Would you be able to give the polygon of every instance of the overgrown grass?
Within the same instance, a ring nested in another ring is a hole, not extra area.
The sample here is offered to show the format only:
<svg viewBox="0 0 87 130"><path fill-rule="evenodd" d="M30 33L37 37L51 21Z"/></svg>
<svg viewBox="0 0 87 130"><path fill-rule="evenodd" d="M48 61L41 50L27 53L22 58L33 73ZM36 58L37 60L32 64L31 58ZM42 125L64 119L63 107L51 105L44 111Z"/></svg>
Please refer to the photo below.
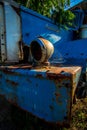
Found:
<svg viewBox="0 0 87 130"><path fill-rule="evenodd" d="M28 113L19 109L20 108L15 107L10 104L7 104L6 106L6 102L2 101L1 102L3 103L0 103L1 107L0 108L1 115L0 113L0 130L87 130L87 98L83 99L78 99L76 103L72 107L72 115L71 124L70 128L60 128L62 127L48 125L46 124L42 121L33 116L32 116ZM5 111L2 115L2 113L5 108Z"/></svg>
<svg viewBox="0 0 87 130"><path fill-rule="evenodd" d="M85 99L78 99L76 103L76 104L73 105L72 112L72 118L71 127L67 130L87 130L87 98L83 98Z"/></svg>
<svg viewBox="0 0 87 130"><path fill-rule="evenodd" d="M78 99L76 104L73 105L72 110L72 117L71 124L70 128L61 128L57 126L53 127L55 126L51 126L44 123L38 119L32 116L32 117L26 112L21 111L20 113L20 110L15 109L13 116L14 120L14 123L17 125L18 129L19 130L50 130L48 129L53 130L87 130L87 98L83 99ZM15 116L16 115L18 116Z"/></svg>

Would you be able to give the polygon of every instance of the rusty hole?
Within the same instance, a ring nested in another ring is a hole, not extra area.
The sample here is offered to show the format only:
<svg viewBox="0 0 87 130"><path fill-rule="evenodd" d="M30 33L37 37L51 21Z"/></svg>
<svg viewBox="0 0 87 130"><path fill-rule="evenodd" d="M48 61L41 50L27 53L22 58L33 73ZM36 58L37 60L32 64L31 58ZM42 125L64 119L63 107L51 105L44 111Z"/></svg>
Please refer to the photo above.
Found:
<svg viewBox="0 0 87 130"><path fill-rule="evenodd" d="M5 69L2 71L6 74L15 76L14 75L22 76L19 74L20 73L10 71Z"/></svg>
<svg viewBox="0 0 87 130"><path fill-rule="evenodd" d="M51 110L54 110L54 107L51 105L49 106Z"/></svg>
<svg viewBox="0 0 87 130"><path fill-rule="evenodd" d="M62 95L58 93L55 93L56 98L57 97L60 97Z"/></svg>
<svg viewBox="0 0 87 130"><path fill-rule="evenodd" d="M38 84L36 82L36 87L38 87Z"/></svg>
<svg viewBox="0 0 87 130"><path fill-rule="evenodd" d="M37 74L36 77L39 78L43 78L42 74Z"/></svg>
<svg viewBox="0 0 87 130"><path fill-rule="evenodd" d="M52 101L55 101L55 98L52 98Z"/></svg>
<svg viewBox="0 0 87 130"><path fill-rule="evenodd" d="M85 53L80 53L81 56L85 55L83 54Z"/></svg>
<svg viewBox="0 0 87 130"><path fill-rule="evenodd" d="M29 36L29 33L24 34L27 36Z"/></svg>
<svg viewBox="0 0 87 130"><path fill-rule="evenodd" d="M69 83L63 83L64 87L69 88L71 87Z"/></svg>
<svg viewBox="0 0 87 130"><path fill-rule="evenodd" d="M64 73L66 72L62 70L60 73L62 73L60 74Z"/></svg>
<svg viewBox="0 0 87 130"><path fill-rule="evenodd" d="M66 120L69 118L66 116L63 118Z"/></svg>
<svg viewBox="0 0 87 130"><path fill-rule="evenodd" d="M60 73L60 74L47 73L47 78L49 78L51 80L57 80L58 82L62 82L64 80L62 79L69 80L69 76L68 75L64 75Z"/></svg>
<svg viewBox="0 0 87 130"><path fill-rule="evenodd" d="M65 53L65 55L69 55L69 53Z"/></svg>
<svg viewBox="0 0 87 130"><path fill-rule="evenodd" d="M18 83L8 79L6 79L6 82L9 83L14 86L18 86Z"/></svg>

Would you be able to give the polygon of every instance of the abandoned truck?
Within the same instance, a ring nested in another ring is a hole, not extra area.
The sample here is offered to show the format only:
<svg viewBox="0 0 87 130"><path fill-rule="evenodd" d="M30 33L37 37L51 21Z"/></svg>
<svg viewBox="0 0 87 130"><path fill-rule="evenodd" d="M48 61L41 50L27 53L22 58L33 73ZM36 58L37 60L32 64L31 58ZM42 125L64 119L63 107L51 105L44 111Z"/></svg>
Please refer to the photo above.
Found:
<svg viewBox="0 0 87 130"><path fill-rule="evenodd" d="M75 99L75 95L76 91L79 87L84 88L84 92L86 96L86 90L87 74L86 70L87 60L87 23L86 25L87 17L87 5L85 0L71 0L70 6L65 8L72 10L76 17L74 21L75 27L66 30L63 28L59 29L57 25L55 24L53 20L41 15L34 11L26 8L20 5L13 1L4 0L0 0L0 96L6 97L6 100L37 117L51 123L60 125L69 124L71 115L73 100ZM79 96L79 92L77 91L77 96Z"/></svg>

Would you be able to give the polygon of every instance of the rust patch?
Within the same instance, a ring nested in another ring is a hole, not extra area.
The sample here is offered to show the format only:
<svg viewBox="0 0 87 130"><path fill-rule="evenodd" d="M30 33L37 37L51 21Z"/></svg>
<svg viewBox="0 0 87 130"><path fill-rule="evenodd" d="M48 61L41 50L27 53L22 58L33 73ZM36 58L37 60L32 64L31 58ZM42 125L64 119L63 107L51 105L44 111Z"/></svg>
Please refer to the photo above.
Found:
<svg viewBox="0 0 87 130"><path fill-rule="evenodd" d="M22 66L19 68L26 69L31 69L33 67L31 66L27 65L29 66Z"/></svg>
<svg viewBox="0 0 87 130"><path fill-rule="evenodd" d="M19 85L18 83L8 79L6 79L6 82L12 85L12 86L16 86L15 87Z"/></svg>
<svg viewBox="0 0 87 130"><path fill-rule="evenodd" d="M16 72L12 72L10 69L10 71L5 69L2 71L6 74L11 75L16 75L20 76L20 74Z"/></svg>
<svg viewBox="0 0 87 130"><path fill-rule="evenodd" d="M15 100L9 99L7 99L9 103L10 103L17 106L18 105L16 101L18 100L15 98L13 99Z"/></svg>
<svg viewBox="0 0 87 130"><path fill-rule="evenodd" d="M52 67L52 69L51 67L49 71L47 71L47 77L52 80L53 79L57 80L60 79L61 80L66 79L68 79L66 78L71 79L73 74L74 78L77 76L75 75L77 71L78 72L80 69L81 71L81 67Z"/></svg>
<svg viewBox="0 0 87 130"><path fill-rule="evenodd" d="M57 122L56 125L59 126L67 128L71 127L70 126L71 118L70 120L68 119L65 121L61 122ZM66 118L67 118L67 117L66 116Z"/></svg>
<svg viewBox="0 0 87 130"><path fill-rule="evenodd" d="M56 93L55 91L56 101L58 104L62 105L62 103L59 99L60 96L61 98L61 94L60 93Z"/></svg>
<svg viewBox="0 0 87 130"><path fill-rule="evenodd" d="M78 71L79 71L81 67L51 67L49 71L51 74L51 72L57 74L64 74L65 75L70 74L74 74Z"/></svg>
<svg viewBox="0 0 87 130"><path fill-rule="evenodd" d="M47 78L51 80L56 80L60 82L64 81L62 80L65 79L66 80L71 78L71 76L67 76L62 74L48 73L47 74Z"/></svg>
<svg viewBox="0 0 87 130"><path fill-rule="evenodd" d="M9 66L6 68L11 69L31 69L33 67L30 65L16 65L14 66Z"/></svg>
<svg viewBox="0 0 87 130"><path fill-rule="evenodd" d="M70 83L64 83L64 87L68 88L72 88L72 84Z"/></svg>
<svg viewBox="0 0 87 130"><path fill-rule="evenodd" d="M42 74L38 74L34 77L39 78L43 78Z"/></svg>
<svg viewBox="0 0 87 130"><path fill-rule="evenodd" d="M61 96L61 94L55 92L55 95L57 98Z"/></svg>

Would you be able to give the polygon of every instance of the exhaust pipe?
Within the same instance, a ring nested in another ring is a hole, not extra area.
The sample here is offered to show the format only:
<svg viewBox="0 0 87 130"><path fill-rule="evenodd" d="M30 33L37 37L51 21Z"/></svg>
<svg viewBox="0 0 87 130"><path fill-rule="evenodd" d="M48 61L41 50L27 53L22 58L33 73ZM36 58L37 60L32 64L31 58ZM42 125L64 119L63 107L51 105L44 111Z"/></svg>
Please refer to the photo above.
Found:
<svg viewBox="0 0 87 130"><path fill-rule="evenodd" d="M39 63L44 63L48 61L48 60L52 55L54 51L54 47L52 43L48 40L44 39L46 38L40 37L38 38L37 38L30 43L30 47L31 55L33 59L34 62Z"/></svg>

